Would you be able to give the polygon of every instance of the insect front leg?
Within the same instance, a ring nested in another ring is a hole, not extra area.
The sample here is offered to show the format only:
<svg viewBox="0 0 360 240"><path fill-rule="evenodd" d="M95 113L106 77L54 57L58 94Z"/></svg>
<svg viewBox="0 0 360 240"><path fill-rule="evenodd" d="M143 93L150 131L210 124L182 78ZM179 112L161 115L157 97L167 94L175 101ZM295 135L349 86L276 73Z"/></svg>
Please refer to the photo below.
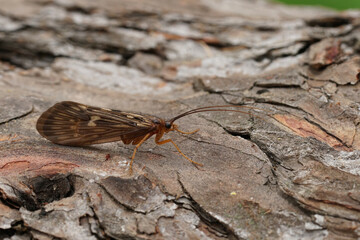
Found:
<svg viewBox="0 0 360 240"><path fill-rule="evenodd" d="M203 166L203 164L199 163L196 162L187 157L179 148L173 141L172 139L168 139L160 141L160 140L162 136L162 134L160 135L156 135L156 136L155 140L156 144L161 145L171 142L180 154L189 161L194 164L199 166ZM161 137L158 137L159 136Z"/></svg>
<svg viewBox="0 0 360 240"><path fill-rule="evenodd" d="M189 132L185 132L179 129L178 129L177 125L174 124L173 127L174 130L183 134L193 134L199 131L201 129L197 129L193 131Z"/></svg>

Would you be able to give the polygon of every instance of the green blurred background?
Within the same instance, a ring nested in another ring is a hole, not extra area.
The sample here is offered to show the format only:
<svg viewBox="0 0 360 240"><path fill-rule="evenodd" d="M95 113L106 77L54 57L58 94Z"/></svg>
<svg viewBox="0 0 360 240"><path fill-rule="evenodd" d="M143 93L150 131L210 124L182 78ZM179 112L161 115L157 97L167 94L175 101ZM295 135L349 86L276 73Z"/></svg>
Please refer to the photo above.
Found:
<svg viewBox="0 0 360 240"><path fill-rule="evenodd" d="M360 0L278 0L276 1L280 2L293 5L314 5L328 7L339 10L352 9L360 9Z"/></svg>

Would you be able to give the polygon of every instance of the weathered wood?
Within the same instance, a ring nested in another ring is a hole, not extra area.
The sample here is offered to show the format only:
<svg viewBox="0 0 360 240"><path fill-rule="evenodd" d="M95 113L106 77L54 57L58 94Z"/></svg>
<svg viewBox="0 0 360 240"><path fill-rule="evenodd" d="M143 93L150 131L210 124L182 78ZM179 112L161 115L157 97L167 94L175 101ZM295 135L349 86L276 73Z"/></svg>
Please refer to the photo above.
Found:
<svg viewBox="0 0 360 240"><path fill-rule="evenodd" d="M0 238L11 237L25 239L272 239L358 239L360 230L360 156L359 37L360 11L338 13L325 9L289 7L264 1L176 1L160 0L154 1L26 0L0 1ZM178 121L181 130L202 129L193 135L168 134L188 156L205 166L197 170L170 145L157 146L151 139L142 145L135 158L133 175L129 177L127 169L133 146L112 143L80 148L55 145L41 137L36 131L35 124L40 114L55 103L65 99L96 106L141 112L169 118L195 107L228 104L246 104L260 108L265 111L251 111L256 117L244 114L217 112L192 115Z"/></svg>

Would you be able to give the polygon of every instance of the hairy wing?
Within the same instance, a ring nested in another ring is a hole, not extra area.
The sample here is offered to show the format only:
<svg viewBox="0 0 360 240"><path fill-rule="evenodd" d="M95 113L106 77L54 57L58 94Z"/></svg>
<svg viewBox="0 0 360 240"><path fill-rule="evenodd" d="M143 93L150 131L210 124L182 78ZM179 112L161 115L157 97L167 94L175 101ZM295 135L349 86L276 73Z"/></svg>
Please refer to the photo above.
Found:
<svg viewBox="0 0 360 240"><path fill-rule="evenodd" d="M38 120L36 127L38 131L41 135L54 143L73 146L82 146L94 144L118 141L123 140L127 145L135 139L145 135L155 130L156 126L151 119L155 117L120 111L93 107L74 102L66 101L56 104L43 113Z"/></svg>

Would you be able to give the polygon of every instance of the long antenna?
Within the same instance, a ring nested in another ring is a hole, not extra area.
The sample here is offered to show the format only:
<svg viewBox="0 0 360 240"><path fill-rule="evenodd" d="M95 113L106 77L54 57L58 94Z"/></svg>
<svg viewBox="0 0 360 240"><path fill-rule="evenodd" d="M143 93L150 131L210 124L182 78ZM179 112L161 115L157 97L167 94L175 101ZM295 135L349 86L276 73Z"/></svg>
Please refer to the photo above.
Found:
<svg viewBox="0 0 360 240"><path fill-rule="evenodd" d="M221 109L218 108L226 108L235 107L253 109L262 111L270 113L267 111L266 110L254 107L246 106L240 105L242 106L230 105L220 105L218 106L212 106L196 108L183 113L169 120L170 124L171 124L178 119L191 114L203 112L218 111L234 112L238 112L250 115L252 115L248 112L239 110Z"/></svg>

